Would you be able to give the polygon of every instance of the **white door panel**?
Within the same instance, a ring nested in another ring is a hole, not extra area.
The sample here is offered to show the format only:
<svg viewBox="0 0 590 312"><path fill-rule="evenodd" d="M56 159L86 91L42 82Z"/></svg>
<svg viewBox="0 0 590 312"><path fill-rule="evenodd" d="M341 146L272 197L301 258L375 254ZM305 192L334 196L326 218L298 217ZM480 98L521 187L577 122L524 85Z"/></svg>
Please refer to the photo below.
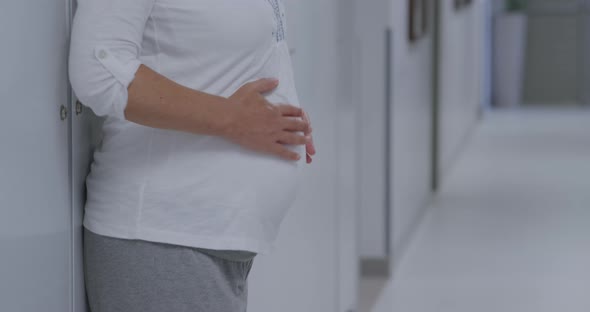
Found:
<svg viewBox="0 0 590 312"><path fill-rule="evenodd" d="M386 31L389 24L389 13L390 5L389 1L373 1L369 3L357 1L355 26L359 39L360 50L359 89L360 120L358 129L360 137L359 160L361 169L359 173L360 201L360 246L361 256L366 259L387 259L389 255L389 244L388 221L386 217L388 209L386 185L387 178L386 169L388 161L386 148L387 130L386 106L392 103L386 103L386 59Z"/></svg>
<svg viewBox="0 0 590 312"><path fill-rule="evenodd" d="M41 311L71 311L70 282L71 278L70 215L68 121L60 120L60 106L68 107L68 89L66 73L67 37L66 1L37 1L3 0L0 4L0 36L3 42L0 52L1 69L0 78L0 98L2 110L0 117L0 251L0 301L2 311L36 312Z"/></svg>
<svg viewBox="0 0 590 312"><path fill-rule="evenodd" d="M360 154L358 133L360 104L358 90L359 74L359 43L354 24L357 0L344 0L338 2L338 34L337 47L338 55L335 120L336 174L336 202L338 250L337 259L339 267L337 287L338 295L337 312L357 311L358 303L359 264L360 256L358 245L359 226L358 222L359 210L359 180L358 159Z"/></svg>
<svg viewBox="0 0 590 312"><path fill-rule="evenodd" d="M82 221L83 219L84 206L86 199L85 181L88 174L93 153L101 138L101 131L102 119L98 118L90 109L76 103L75 99L72 103L73 113L71 121L72 125L72 147L71 151L72 163L72 195L73 231L73 257L74 312L80 312L87 311L83 271Z"/></svg>

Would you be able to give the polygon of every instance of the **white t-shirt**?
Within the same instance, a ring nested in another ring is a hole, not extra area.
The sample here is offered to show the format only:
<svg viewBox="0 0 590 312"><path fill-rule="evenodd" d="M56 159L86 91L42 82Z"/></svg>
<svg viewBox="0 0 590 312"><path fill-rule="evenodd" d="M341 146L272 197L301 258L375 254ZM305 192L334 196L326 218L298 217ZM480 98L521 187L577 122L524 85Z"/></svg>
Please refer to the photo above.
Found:
<svg viewBox="0 0 590 312"><path fill-rule="evenodd" d="M104 140L94 156L91 172L86 181L88 198L85 209L84 226L95 233L120 238L137 239L218 250L242 250L265 254L271 247L285 214L295 198L303 164L248 150L221 138L146 127L125 120L123 114L128 98L127 89L141 63L182 85L212 94L228 97L244 84L262 78L279 78L279 88L267 95L267 100L274 104L282 103L299 106L293 79L291 60L285 38L285 20L283 4L276 0L80 0L74 21L70 55L70 79L77 97L98 115L107 117L103 127ZM305 159L304 146L289 146L295 150Z"/></svg>

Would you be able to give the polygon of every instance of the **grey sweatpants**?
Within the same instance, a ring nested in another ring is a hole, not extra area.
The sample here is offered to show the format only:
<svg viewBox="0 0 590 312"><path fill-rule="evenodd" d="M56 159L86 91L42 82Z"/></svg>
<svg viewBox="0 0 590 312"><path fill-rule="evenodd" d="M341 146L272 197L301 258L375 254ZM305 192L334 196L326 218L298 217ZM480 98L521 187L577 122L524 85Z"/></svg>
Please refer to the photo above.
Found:
<svg viewBox="0 0 590 312"><path fill-rule="evenodd" d="M194 248L135 240L125 240L98 235L88 230L84 230L84 259L86 290L91 312L245 312L247 305L247 278L254 260L244 261L231 261L206 254Z"/></svg>

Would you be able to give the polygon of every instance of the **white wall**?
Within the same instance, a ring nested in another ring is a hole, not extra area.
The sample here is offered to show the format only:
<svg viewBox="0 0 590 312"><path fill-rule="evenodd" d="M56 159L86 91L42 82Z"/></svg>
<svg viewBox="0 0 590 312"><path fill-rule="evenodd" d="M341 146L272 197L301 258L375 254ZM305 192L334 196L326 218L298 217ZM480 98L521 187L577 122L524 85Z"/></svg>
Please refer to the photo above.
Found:
<svg viewBox="0 0 590 312"><path fill-rule="evenodd" d="M359 2L359 25L362 59L360 75L362 105L361 116L361 188L361 238L360 243L361 253L364 258L382 258L384 245L389 242L393 254L390 260L398 259L431 195L432 161L432 107L433 85L433 27L428 35L411 44L408 40L407 1L386 1ZM385 168L385 59L385 30L388 26L393 30L392 47L392 77L390 112L390 177L390 229L385 228L384 200L386 191L384 182ZM383 238L383 233L389 229L389 239Z"/></svg>
<svg viewBox="0 0 590 312"><path fill-rule="evenodd" d="M395 270L396 265L401 258L417 224L431 197L432 191L433 114L434 34L432 26L428 35L412 43L408 41L408 1L390 0L389 22L394 32L393 49L393 108L391 112L393 149L392 158L393 166L391 174L393 179L391 187L393 205L391 242L393 249L392 266ZM362 312L391 312L393 308L392 299L392 282L396 276L394 271L392 276L386 280L364 279L362 286Z"/></svg>
<svg viewBox="0 0 590 312"><path fill-rule="evenodd" d="M336 283L338 294L338 302L337 311L341 312L358 311L358 299L360 272L359 259L360 255L359 240L360 225L358 221L360 197L360 175L359 156L362 152L358 132L360 121L359 115L360 107L358 92L359 78L358 74L359 70L358 35L355 30L357 0L339 0L336 14L338 15L336 46L338 58L337 69L336 108L335 121L336 167L336 200L338 235L338 263L339 271Z"/></svg>
<svg viewBox="0 0 590 312"><path fill-rule="evenodd" d="M354 298L348 306L341 303L341 292L354 292L354 285L340 287L342 265L350 265L351 272L356 269L355 254L348 255L342 263L340 233L354 233L354 221L348 230L341 228L343 209L347 209L348 225L351 218L350 211L351 205L344 205L351 194L338 193L338 188L343 185L341 179L355 179L347 173L343 175L338 166L343 160L335 152L343 149L342 138L336 132L341 120L339 113L343 104L338 102L338 56L337 1L287 0L288 40L295 50L294 61L296 84L302 105L308 112L311 118L318 153L312 165L307 167L297 201L284 222L273 254L256 258L251 275L249 287L249 311L264 312L315 312L334 312L354 308ZM350 145L344 147L350 154L354 154L354 143L351 139ZM350 252L356 253L354 246L347 245ZM343 183L350 188L350 183Z"/></svg>
<svg viewBox="0 0 590 312"><path fill-rule="evenodd" d="M394 265L403 255L404 249L431 197L432 159L433 91L434 76L433 33L416 43L408 43L407 38L408 10L407 1L392 0L391 22L395 33L394 62L393 76L394 82L393 137L393 220ZM483 60L483 39L485 20L481 6L483 0L475 0L471 8L457 14L453 12L452 1L441 1L442 15L440 29L442 34L439 59L440 98L439 104L440 114L439 137L443 153L445 170L457 155L464 137L468 135L477 119L483 85L481 75L485 64ZM365 302L372 312L391 312L393 308L392 302L395 277L395 272L388 281L366 281L367 286L378 293L372 294L371 302Z"/></svg>
<svg viewBox="0 0 590 312"><path fill-rule="evenodd" d="M0 120L0 310L25 312L42 311L71 311L72 291L71 251L71 212L69 156L69 119L60 119L60 106L68 107L68 87L66 65L67 44L66 1L36 1L2 0L0 4L0 38L2 38L0 82L0 104L2 111Z"/></svg>
<svg viewBox="0 0 590 312"><path fill-rule="evenodd" d="M393 199L393 245L394 259L402 255L404 247L416 222L424 209L431 195L432 151L432 142L433 42L433 27L427 36L414 43L408 42L408 22L407 18L408 6L408 1L392 1L392 11L391 22L394 30L393 97L393 108L391 117L393 121L393 181L392 185Z"/></svg>
<svg viewBox="0 0 590 312"><path fill-rule="evenodd" d="M439 142L439 176L444 184L444 178L460 151L472 128L477 122L481 105L482 95L484 91L483 76L485 64L482 41L482 37L486 34L485 28L486 14L484 0L475 0L473 5L460 11L456 11L451 1L441 1L440 19L441 23L440 52L438 59L440 67L439 76L440 85L438 138Z"/></svg>
<svg viewBox="0 0 590 312"><path fill-rule="evenodd" d="M380 0L367 3L362 0L356 0L356 23L355 28L358 35L358 70L356 74L359 78L357 91L359 99L359 126L358 131L360 139L359 161L361 170L359 178L360 196L359 213L360 231L360 249L363 259L387 259L388 255L387 223L384 218L386 214L386 138L386 84L385 80L386 72L386 31L389 25L389 16L390 0Z"/></svg>

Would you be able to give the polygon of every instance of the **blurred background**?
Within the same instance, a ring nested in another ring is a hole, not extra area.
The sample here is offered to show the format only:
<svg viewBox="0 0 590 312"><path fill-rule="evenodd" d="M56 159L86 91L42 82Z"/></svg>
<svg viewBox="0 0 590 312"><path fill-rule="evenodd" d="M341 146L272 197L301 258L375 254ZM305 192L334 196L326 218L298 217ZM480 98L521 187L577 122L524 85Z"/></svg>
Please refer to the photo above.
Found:
<svg viewBox="0 0 590 312"><path fill-rule="evenodd" d="M284 223L274 254L257 257L250 279L250 312L405 312L590 311L590 31L590 0L285 0L288 16L288 40L291 48L299 96L312 121L318 154L307 168L298 199ZM85 179L94 147L100 142L100 120L73 96L68 84L66 64L70 22L75 3L69 0L2 0L0 7L0 91L3 110L0 119L0 312L86 311L81 256L81 226Z"/></svg>

